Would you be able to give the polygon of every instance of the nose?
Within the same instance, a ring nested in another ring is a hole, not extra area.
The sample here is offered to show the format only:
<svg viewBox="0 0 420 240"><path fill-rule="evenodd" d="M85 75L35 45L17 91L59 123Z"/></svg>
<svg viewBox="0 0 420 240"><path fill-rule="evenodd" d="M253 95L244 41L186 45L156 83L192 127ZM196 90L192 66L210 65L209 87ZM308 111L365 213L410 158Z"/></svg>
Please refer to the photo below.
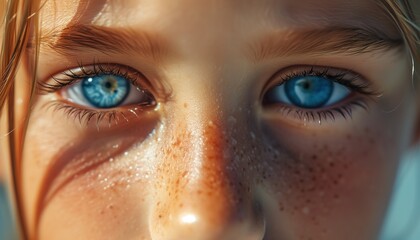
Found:
<svg viewBox="0 0 420 240"><path fill-rule="evenodd" d="M219 117L191 122L186 121L177 125L172 131L178 137L165 143L162 160L157 168L154 201L149 221L150 232L153 239L163 239L167 240L174 239L210 239L262 239L264 234L264 219L258 198L254 193L252 185L252 177L246 173L246 163L241 161L238 157L235 146L240 144L229 139L228 128Z"/></svg>

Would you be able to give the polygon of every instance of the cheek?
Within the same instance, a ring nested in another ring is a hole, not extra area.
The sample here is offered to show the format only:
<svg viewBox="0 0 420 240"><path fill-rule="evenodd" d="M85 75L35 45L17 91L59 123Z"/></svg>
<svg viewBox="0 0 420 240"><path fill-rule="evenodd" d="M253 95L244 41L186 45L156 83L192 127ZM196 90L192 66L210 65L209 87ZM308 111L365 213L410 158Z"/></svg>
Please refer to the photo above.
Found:
<svg viewBox="0 0 420 240"><path fill-rule="evenodd" d="M291 231L302 237L309 236L321 239L340 239L351 236L362 239L373 239L376 233L371 230L379 228L386 208L399 157L405 147L407 135L399 126L405 126L406 109L401 111L391 115L372 110L369 118L360 119L356 117L350 120L316 126L288 127L276 121L270 121L265 127L267 141L274 143L271 148L264 151L273 153L269 159L265 182L271 198L270 209L273 218L284 219L294 224L287 226L279 231ZM303 223L305 230L300 229ZM278 227L274 226L273 232Z"/></svg>
<svg viewBox="0 0 420 240"><path fill-rule="evenodd" d="M147 200L149 182L151 173L151 165L155 159L156 146L155 139L150 134L157 124L157 118L156 114L151 114L131 123L111 128L93 129L81 126L75 120L71 125L57 112L51 114L40 109L35 109L28 128L25 144L23 173L24 177L24 195L27 220L30 232L42 239L73 239L79 237L89 239L131 239L147 233L147 220L144 213L144 207ZM140 128L135 126L142 124Z"/></svg>
<svg viewBox="0 0 420 240"><path fill-rule="evenodd" d="M139 171L134 173L124 169L114 168L112 171L104 170L99 174L91 173L96 175L96 177L81 177L72 181L67 187L62 189L45 207L42 211L42 216L39 227L39 233L40 239L72 239L76 238L85 239L147 239L148 234L147 207L147 198L149 194L147 179L144 177L133 178L132 176L136 174L144 174ZM102 176L108 172L108 177Z"/></svg>

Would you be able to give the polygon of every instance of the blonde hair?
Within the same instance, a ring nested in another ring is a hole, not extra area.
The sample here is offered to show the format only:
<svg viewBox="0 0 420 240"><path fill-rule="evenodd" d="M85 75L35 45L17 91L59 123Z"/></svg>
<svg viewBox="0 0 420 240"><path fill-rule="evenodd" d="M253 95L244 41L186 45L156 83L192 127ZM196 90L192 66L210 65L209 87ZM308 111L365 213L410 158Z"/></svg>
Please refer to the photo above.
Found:
<svg viewBox="0 0 420 240"><path fill-rule="evenodd" d="M10 162L12 177L12 187L14 195L16 210L21 229L21 238L26 239L28 238L26 231L24 212L21 201L21 162L19 148L22 143L15 142L23 136L16 136L16 131L11 131L15 128L14 123L14 94L15 88L14 84L17 68L22 59L22 54L26 47L29 36L37 42L38 28L39 22L37 14L40 6L40 0L6 0L0 2L0 41L1 45L0 64L0 71L1 75L0 84L0 108L2 108L8 123L8 135ZM414 71L420 61L420 30L419 26L420 12L420 3L416 3L415 0L377 0L377 2L389 15L393 20L399 29L407 47L412 57L413 69L413 80L414 78ZM37 54L35 54L34 59L29 59L34 67L36 66ZM35 80L35 74L36 68L31 70ZM35 44L35 49L38 49L39 44Z"/></svg>
<svg viewBox="0 0 420 240"><path fill-rule="evenodd" d="M29 36L31 30L33 30L33 35L37 40L38 13L40 1L34 0L7 0L0 3L0 37L1 48L0 51L0 103L1 113L7 115L2 117L7 117L7 122L9 151L11 172L12 177L11 181L15 211L18 218L18 225L22 239L28 239L25 223L25 218L20 195L21 193L21 163L19 155L19 151L16 147L16 139L19 139L13 129L15 129L14 108L14 90L15 92L14 82L18 66L21 61L23 52L26 46ZM34 54L33 62L36 63L38 54ZM35 73L33 73L34 78L35 80Z"/></svg>

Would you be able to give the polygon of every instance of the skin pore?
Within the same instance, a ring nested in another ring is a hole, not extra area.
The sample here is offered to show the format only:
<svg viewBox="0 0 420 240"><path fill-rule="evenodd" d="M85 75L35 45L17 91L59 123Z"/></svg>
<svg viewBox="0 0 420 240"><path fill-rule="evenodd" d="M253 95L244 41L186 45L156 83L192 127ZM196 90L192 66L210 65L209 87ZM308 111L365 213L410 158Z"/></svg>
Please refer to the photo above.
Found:
<svg viewBox="0 0 420 240"><path fill-rule="evenodd" d="M63 1L49 0L41 10L41 45L37 70L38 90L34 98L23 150L23 199L29 236L41 239L308 239L375 239L383 220L399 159L413 141L419 107L411 83L411 64L409 56L392 21L374 1L358 0L354 1L336 0L320 1L300 0L228 1L224 0L204 1L189 0ZM315 109L304 109L285 103L267 104L265 96L269 90L285 81L290 76L314 71L340 75L352 82L351 93L345 98L328 106ZM142 97L128 104L111 109L96 109L84 106L72 97L70 76L93 72L121 74L131 79ZM22 64L18 74L17 104L27 103L29 74L28 65ZM29 44L27 54L34 54Z"/></svg>

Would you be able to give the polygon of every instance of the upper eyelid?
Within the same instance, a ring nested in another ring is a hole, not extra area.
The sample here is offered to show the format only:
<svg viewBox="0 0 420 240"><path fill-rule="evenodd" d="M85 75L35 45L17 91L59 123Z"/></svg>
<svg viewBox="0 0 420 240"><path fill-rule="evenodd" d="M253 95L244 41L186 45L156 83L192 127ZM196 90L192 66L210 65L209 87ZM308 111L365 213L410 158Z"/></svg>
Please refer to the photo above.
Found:
<svg viewBox="0 0 420 240"><path fill-rule="evenodd" d="M128 79L134 85L138 87L147 87L145 86L139 86L137 81L139 78L146 79L141 73L135 70L131 69L126 69L129 67L123 66L125 67L115 64L105 64L107 65L99 64L91 64L93 65L84 66L82 65L77 68L82 74L77 73L72 69L67 70L69 71L62 72L69 77L78 78L84 78L98 75L102 74L115 75L121 76ZM121 70L124 69L124 71Z"/></svg>
<svg viewBox="0 0 420 240"><path fill-rule="evenodd" d="M154 89L148 78L138 71L128 66L118 64L102 63L95 63L87 65L84 65L80 63L78 65L80 66L67 69L52 76L46 81L37 81L38 85L38 89L39 93L49 93L57 91L68 85L74 84L78 81L86 77L93 76L100 74L113 74L121 76L128 79L134 86L148 91ZM51 83L52 80L55 83Z"/></svg>
<svg viewBox="0 0 420 240"><path fill-rule="evenodd" d="M327 66L300 65L294 65L281 69L272 75L269 80L263 88L264 89L261 93L260 99L262 100L266 92L273 87L282 84L293 77L303 76L306 73L312 71L316 74L323 76L330 76L332 81L342 84L347 87L362 94L370 96L380 96L383 92L377 89L372 85L370 81L366 80L363 75L353 70ZM342 75L342 79L338 79L334 78L334 71L336 72L335 76ZM278 80L280 77L281 81Z"/></svg>
<svg viewBox="0 0 420 240"><path fill-rule="evenodd" d="M336 73L330 73L331 68L327 67L325 69L315 70L312 68L308 70L306 69L301 72L298 72L294 71L291 73L285 76L281 76L283 82L282 83L296 77L308 76L312 76L325 77L334 82L344 85L348 87L354 87L354 85L349 83L359 78L362 78L360 74L356 73L353 72L349 70L341 69ZM367 83L363 85L365 89L371 86ZM359 89L362 90L364 89Z"/></svg>

